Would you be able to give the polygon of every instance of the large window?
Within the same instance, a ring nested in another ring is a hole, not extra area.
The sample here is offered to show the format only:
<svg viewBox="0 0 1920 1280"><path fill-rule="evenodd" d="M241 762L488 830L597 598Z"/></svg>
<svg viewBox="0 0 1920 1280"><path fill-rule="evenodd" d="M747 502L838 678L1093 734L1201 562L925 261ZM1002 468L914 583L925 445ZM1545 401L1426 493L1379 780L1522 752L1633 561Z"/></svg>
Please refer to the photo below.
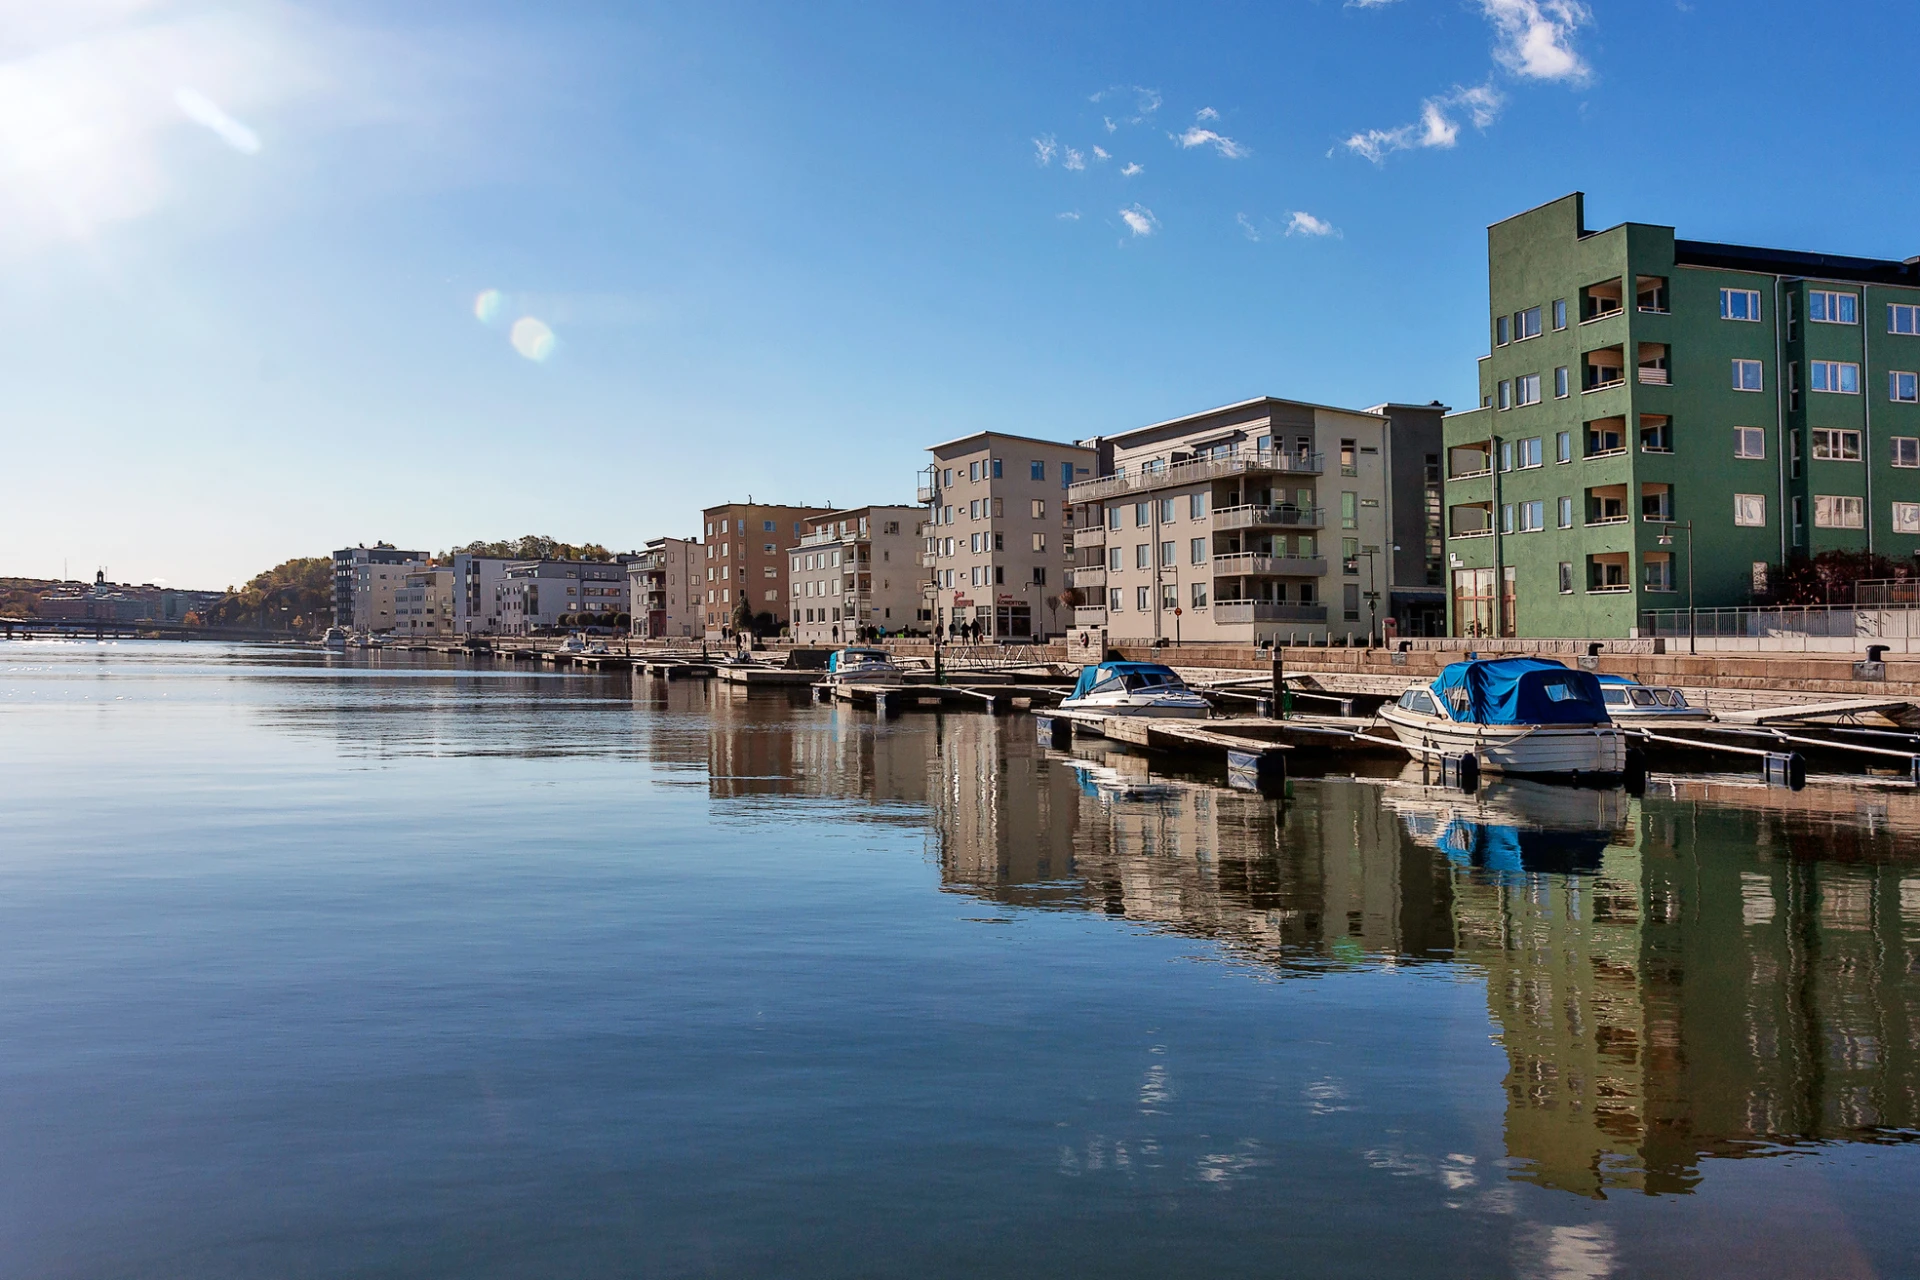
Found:
<svg viewBox="0 0 1920 1280"><path fill-rule="evenodd" d="M1164 498L1159 500L1160 504L1159 516L1162 523L1171 523L1177 519L1175 498Z"/></svg>
<svg viewBox="0 0 1920 1280"><path fill-rule="evenodd" d="M1205 516L1207 507L1207 495L1203 492L1197 492L1189 495L1189 517L1193 519L1199 519Z"/></svg>
<svg viewBox="0 0 1920 1280"><path fill-rule="evenodd" d="M1567 398L1570 394L1570 372L1568 366L1559 366L1554 369L1554 393L1557 398Z"/></svg>
<svg viewBox="0 0 1920 1280"><path fill-rule="evenodd" d="M1766 522L1766 500L1764 495L1735 493L1734 498L1734 522L1737 526L1750 527L1763 527Z"/></svg>
<svg viewBox="0 0 1920 1280"><path fill-rule="evenodd" d="M1830 429L1814 429L1812 433L1812 455L1816 460L1859 461L1861 456L1861 433L1856 430Z"/></svg>
<svg viewBox="0 0 1920 1280"><path fill-rule="evenodd" d="M1814 527L1850 529L1863 527L1863 501L1860 497L1815 495Z"/></svg>
<svg viewBox="0 0 1920 1280"><path fill-rule="evenodd" d="M1851 293L1817 290L1811 290L1808 294L1808 318L1810 322L1845 324L1857 324L1857 295Z"/></svg>
<svg viewBox="0 0 1920 1280"><path fill-rule="evenodd" d="M1516 404L1522 406L1539 403L1541 399L1541 385L1540 376L1536 373L1519 376L1514 383Z"/></svg>
<svg viewBox="0 0 1920 1280"><path fill-rule="evenodd" d="M1036 460L1030 462L1030 480L1044 482L1046 478L1046 465L1044 461Z"/></svg>
<svg viewBox="0 0 1920 1280"><path fill-rule="evenodd" d="M1544 530L1544 500L1535 500L1519 503L1519 512L1518 531L1522 533Z"/></svg>
<svg viewBox="0 0 1920 1280"><path fill-rule="evenodd" d="M1810 367L1810 389L1814 391L1844 394L1857 394L1859 390L1859 365L1854 363L1826 361L1812 361Z"/></svg>
<svg viewBox="0 0 1920 1280"><path fill-rule="evenodd" d="M1564 330L1567 326L1567 304L1565 299L1559 299L1552 302L1552 327L1556 330Z"/></svg>
<svg viewBox="0 0 1920 1280"><path fill-rule="evenodd" d="M1742 459L1765 459L1765 433L1763 429L1755 427L1735 427L1734 431L1735 439L1735 457Z"/></svg>
<svg viewBox="0 0 1920 1280"><path fill-rule="evenodd" d="M1150 544L1138 544L1136 548L1135 565L1136 569L1146 569L1151 568L1151 557L1152 549Z"/></svg>
<svg viewBox="0 0 1920 1280"><path fill-rule="evenodd" d="M1896 371L1889 372L1889 394L1892 401L1911 403L1920 402L1920 376L1912 371Z"/></svg>
<svg viewBox="0 0 1920 1280"><path fill-rule="evenodd" d="M1208 607L1208 591L1207 584L1203 582L1193 582L1190 587L1190 597L1191 607L1195 609L1204 609Z"/></svg>
<svg viewBox="0 0 1920 1280"><path fill-rule="evenodd" d="M1516 341L1537 337L1541 332L1541 308L1536 306L1514 314L1514 337Z"/></svg>
<svg viewBox="0 0 1920 1280"><path fill-rule="evenodd" d="M1563 496L1558 499L1558 526L1562 529L1568 529L1573 527L1574 519L1574 505L1573 498L1569 496Z"/></svg>
<svg viewBox="0 0 1920 1280"><path fill-rule="evenodd" d="M1351 491L1342 491L1341 496L1341 528L1346 529L1357 529L1358 493Z"/></svg>
<svg viewBox="0 0 1920 1280"><path fill-rule="evenodd" d="M1891 465L1900 468L1913 468L1920 467L1920 438L1912 437L1892 437L1890 441Z"/></svg>
<svg viewBox="0 0 1920 1280"><path fill-rule="evenodd" d="M1892 506L1892 527L1894 532L1912 534L1920 533L1920 503L1894 502Z"/></svg>
<svg viewBox="0 0 1920 1280"><path fill-rule="evenodd" d="M1737 390L1759 392L1764 390L1763 380L1762 363L1756 360L1737 359L1732 361L1732 389Z"/></svg>
<svg viewBox="0 0 1920 1280"><path fill-rule="evenodd" d="M1519 465L1522 469L1540 467L1543 459L1542 448L1543 441L1540 437L1523 439L1518 442Z"/></svg>
<svg viewBox="0 0 1920 1280"><path fill-rule="evenodd" d="M1143 527L1151 524L1151 503L1145 501L1134 503L1135 527Z"/></svg>
<svg viewBox="0 0 1920 1280"><path fill-rule="evenodd" d="M1190 539L1190 563L1197 565L1207 563L1207 539L1203 537Z"/></svg>
<svg viewBox="0 0 1920 1280"><path fill-rule="evenodd" d="M1722 319L1757 322L1761 320L1760 293L1754 290L1732 289L1722 288L1720 292L1720 313Z"/></svg>
<svg viewBox="0 0 1920 1280"><path fill-rule="evenodd" d="M1888 333L1913 335L1920 334L1920 305L1906 304L1888 304Z"/></svg>

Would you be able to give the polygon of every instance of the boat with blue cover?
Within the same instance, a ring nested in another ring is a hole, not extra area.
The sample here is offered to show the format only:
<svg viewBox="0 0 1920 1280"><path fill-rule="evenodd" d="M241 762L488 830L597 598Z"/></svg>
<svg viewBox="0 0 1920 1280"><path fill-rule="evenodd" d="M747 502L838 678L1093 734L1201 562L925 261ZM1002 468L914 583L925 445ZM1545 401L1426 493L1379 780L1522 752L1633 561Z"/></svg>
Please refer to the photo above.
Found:
<svg viewBox="0 0 1920 1280"><path fill-rule="evenodd" d="M829 656L825 681L829 684L896 685L905 683L905 672L885 649L849 647L837 650Z"/></svg>
<svg viewBox="0 0 1920 1280"><path fill-rule="evenodd" d="M1429 685L1415 686L1380 711L1380 720L1401 742L1448 754L1473 753L1482 770L1514 775L1604 781L1622 777L1626 764L1625 734L1612 720L1597 677L1544 658L1473 659L1448 665Z"/></svg>
<svg viewBox="0 0 1920 1280"><path fill-rule="evenodd" d="M1168 666L1155 663L1112 661L1084 666L1072 694L1059 704L1062 711L1085 711L1107 716L1133 716L1158 718L1205 719L1212 713L1210 704L1187 686L1182 678Z"/></svg>

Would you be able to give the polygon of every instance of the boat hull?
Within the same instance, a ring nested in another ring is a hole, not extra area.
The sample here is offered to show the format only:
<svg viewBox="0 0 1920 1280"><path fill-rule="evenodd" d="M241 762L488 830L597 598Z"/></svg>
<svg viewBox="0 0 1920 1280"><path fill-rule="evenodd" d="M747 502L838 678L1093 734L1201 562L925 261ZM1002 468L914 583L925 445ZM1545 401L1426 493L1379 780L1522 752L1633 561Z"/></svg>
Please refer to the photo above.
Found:
<svg viewBox="0 0 1920 1280"><path fill-rule="evenodd" d="M1121 716L1138 718L1207 719L1211 709L1204 704L1193 706L1180 703L1152 702L1102 701L1091 699L1067 699L1058 706L1061 711L1078 711L1107 716Z"/></svg>
<svg viewBox="0 0 1920 1280"><path fill-rule="evenodd" d="M1389 707L1382 711L1381 720L1401 742L1453 754L1473 752L1482 770L1517 777L1605 779L1622 777L1626 764L1626 737L1615 725L1549 726L1463 724L1443 721Z"/></svg>

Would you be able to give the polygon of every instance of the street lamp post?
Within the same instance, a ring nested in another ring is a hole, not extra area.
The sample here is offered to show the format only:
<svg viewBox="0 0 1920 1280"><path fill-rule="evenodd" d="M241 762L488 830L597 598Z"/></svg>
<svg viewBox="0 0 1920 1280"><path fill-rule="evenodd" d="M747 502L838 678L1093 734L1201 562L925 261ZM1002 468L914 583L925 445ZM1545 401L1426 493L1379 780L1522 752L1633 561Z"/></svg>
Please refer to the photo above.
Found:
<svg viewBox="0 0 1920 1280"><path fill-rule="evenodd" d="M1689 625L1689 655L1696 655L1696 618L1694 580L1692 527L1689 519L1679 525L1687 534L1687 586ZM1658 538L1659 545L1669 547L1673 546L1672 523Z"/></svg>
<svg viewBox="0 0 1920 1280"><path fill-rule="evenodd" d="M1377 620L1379 594L1377 590L1376 567L1376 558L1380 551L1379 545L1368 545L1362 547L1362 553L1367 558L1369 566L1369 582L1366 596L1369 608L1369 631L1368 648L1374 647Z"/></svg>

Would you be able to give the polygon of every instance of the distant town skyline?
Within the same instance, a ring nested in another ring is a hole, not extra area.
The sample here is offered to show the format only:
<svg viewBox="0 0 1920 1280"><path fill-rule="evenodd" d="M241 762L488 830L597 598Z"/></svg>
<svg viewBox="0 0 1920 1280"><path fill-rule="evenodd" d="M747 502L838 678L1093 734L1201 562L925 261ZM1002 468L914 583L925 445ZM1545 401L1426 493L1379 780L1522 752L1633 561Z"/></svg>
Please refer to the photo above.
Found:
<svg viewBox="0 0 1920 1280"><path fill-rule="evenodd" d="M1477 401L1475 360L1486 353L1486 225L1580 189L1594 228L1630 220L1683 226L1699 238L1901 259L1916 254L1901 42L1863 37L1911 22L1894 4L1579 4L1566 0L1355 0L1174 14L1066 4L899 11L840 5L623 6L325 6L75 0L0 10L0 265L10 284L0 325L11 491L0 522L0 573L219 588L287 559L378 539L432 549L535 532L621 550L698 532L701 508L730 501L848 506L909 502L927 443L990 429L1075 441L1265 394L1339 405ZM1845 65L1845 75L1762 94L1735 92L1773 70L1786 32L1803 66ZM1763 185L1754 158L1808 157Z"/></svg>

